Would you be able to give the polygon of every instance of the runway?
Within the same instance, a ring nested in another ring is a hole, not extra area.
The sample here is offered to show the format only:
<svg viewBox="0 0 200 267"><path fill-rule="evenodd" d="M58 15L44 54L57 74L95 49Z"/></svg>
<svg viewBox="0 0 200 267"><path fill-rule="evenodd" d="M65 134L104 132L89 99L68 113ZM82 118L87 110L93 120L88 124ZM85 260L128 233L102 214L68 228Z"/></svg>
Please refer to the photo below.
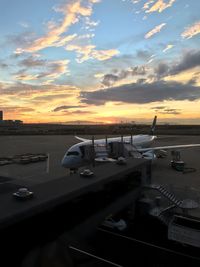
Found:
<svg viewBox="0 0 200 267"><path fill-rule="evenodd" d="M0 166L0 176L4 176L14 178L17 183L21 185L30 185L42 183L54 179L66 176L66 180L69 172L61 166L61 160L64 154L70 146L78 142L73 136L65 135L58 135L44 136L0 136L0 157L9 156L25 153L47 153L49 156L49 164L46 162L33 163L25 165L15 164ZM182 158L185 162L187 167L192 167L196 169L195 172L183 174L182 172L178 172L171 168L171 154L169 151L167 157L163 159L157 159L153 162L152 169L152 182L164 185L185 188L189 187L194 189L200 191L200 148L191 148L180 151ZM200 143L200 136L161 136L157 138L152 146L163 146L179 144L183 144ZM104 136L95 136L95 138L104 138ZM91 136L83 136L86 138L91 138ZM105 164L111 164L110 162Z"/></svg>

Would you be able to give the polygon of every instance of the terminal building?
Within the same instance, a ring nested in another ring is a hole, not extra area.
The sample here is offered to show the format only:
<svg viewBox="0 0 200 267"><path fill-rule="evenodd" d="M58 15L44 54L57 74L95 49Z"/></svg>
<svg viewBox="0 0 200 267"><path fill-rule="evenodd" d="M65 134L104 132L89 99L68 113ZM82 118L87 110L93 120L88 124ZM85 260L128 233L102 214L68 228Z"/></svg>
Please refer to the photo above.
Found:
<svg viewBox="0 0 200 267"><path fill-rule="evenodd" d="M0 126L9 127L15 126L15 127L23 124L23 121L19 120L4 120L3 112L4 111L0 110Z"/></svg>

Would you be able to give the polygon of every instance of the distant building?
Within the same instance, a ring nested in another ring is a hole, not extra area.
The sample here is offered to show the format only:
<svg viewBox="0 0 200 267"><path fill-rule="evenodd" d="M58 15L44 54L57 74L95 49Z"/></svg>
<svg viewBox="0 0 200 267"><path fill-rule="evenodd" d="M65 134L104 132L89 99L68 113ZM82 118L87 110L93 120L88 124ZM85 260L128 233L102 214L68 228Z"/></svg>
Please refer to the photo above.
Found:
<svg viewBox="0 0 200 267"><path fill-rule="evenodd" d="M0 111L0 121L4 120L3 119L3 111Z"/></svg>
<svg viewBox="0 0 200 267"><path fill-rule="evenodd" d="M23 124L23 121L19 120L0 120L0 126L3 127L17 127Z"/></svg>

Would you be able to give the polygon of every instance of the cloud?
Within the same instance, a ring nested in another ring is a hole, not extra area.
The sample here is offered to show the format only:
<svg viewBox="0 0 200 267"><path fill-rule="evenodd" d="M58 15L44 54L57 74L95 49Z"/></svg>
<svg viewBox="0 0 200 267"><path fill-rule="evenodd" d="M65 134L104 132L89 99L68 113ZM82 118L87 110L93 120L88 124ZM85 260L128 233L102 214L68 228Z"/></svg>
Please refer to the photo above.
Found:
<svg viewBox="0 0 200 267"><path fill-rule="evenodd" d="M45 66L47 62L46 60L38 59L37 59L32 56L29 57L24 59L20 61L19 65L20 65L27 68L36 67L41 67Z"/></svg>
<svg viewBox="0 0 200 267"><path fill-rule="evenodd" d="M102 82L102 84L106 86L110 86L116 82L120 79L117 75L113 74L108 74L104 75Z"/></svg>
<svg viewBox="0 0 200 267"><path fill-rule="evenodd" d="M105 89L101 89L96 91L90 92L82 92L80 95L82 103L101 105L105 104L107 102L119 102L130 103L141 104L166 101L175 100L181 101L182 100L187 100L192 101L200 99L200 87L195 86L190 84L183 84L178 82L168 81L170 82L162 81L158 81L150 83L134 83Z"/></svg>
<svg viewBox="0 0 200 267"><path fill-rule="evenodd" d="M92 0L88 0L83 3L87 3L84 5L81 4L81 0L76 0L74 1L69 1L64 5L53 9L55 10L55 11L63 14L63 17L60 23L52 22L53 21L48 22L48 29L47 34L38 38L37 38L27 45L27 42L25 42L25 47L19 47L16 51L19 53L24 51L27 52L35 52L51 46L60 46L64 44L74 38L74 35L68 36L61 36L64 34L68 31L69 27L77 23L80 19L80 17L87 17L91 16L92 12L92 8L93 4L100 2L98 1Z"/></svg>
<svg viewBox="0 0 200 267"><path fill-rule="evenodd" d="M155 69L155 74L159 77L161 77L171 75L175 75L179 73L196 67L200 66L200 50L191 50L184 54L182 58L179 62L176 62L171 65L165 63L161 63L157 65L159 66Z"/></svg>
<svg viewBox="0 0 200 267"><path fill-rule="evenodd" d="M163 51L164 53L169 50L173 48L175 46L171 44L168 44Z"/></svg>
<svg viewBox="0 0 200 267"><path fill-rule="evenodd" d="M65 99L70 96L70 94L64 93L60 94L55 94L43 95L34 97L32 100L37 102L38 101L43 101L45 102L54 100L59 99L63 99L61 100Z"/></svg>
<svg viewBox="0 0 200 267"><path fill-rule="evenodd" d="M63 36L65 37L60 37L58 41L53 44L54 47L61 47L66 45L70 42L74 40L77 36L77 34L71 34L73 35Z"/></svg>
<svg viewBox="0 0 200 267"><path fill-rule="evenodd" d="M13 96L23 98L21 97L31 98L36 95L41 95L53 93L59 94L63 93L72 94L78 94L79 91L77 87L66 85L55 85L57 84L49 85L32 85L24 83L19 82L15 84L4 83L0 83L0 92L1 96Z"/></svg>
<svg viewBox="0 0 200 267"><path fill-rule="evenodd" d="M28 28L29 26L30 25L26 22L20 22L19 25L24 28Z"/></svg>
<svg viewBox="0 0 200 267"><path fill-rule="evenodd" d="M76 110L74 111L67 111L65 112L69 115L81 115L92 114L96 114L96 112L83 110Z"/></svg>
<svg viewBox="0 0 200 267"><path fill-rule="evenodd" d="M144 50L138 50L136 54L136 55L139 59L146 60L150 57L151 57L152 53L148 52L150 51Z"/></svg>
<svg viewBox="0 0 200 267"><path fill-rule="evenodd" d="M156 111L161 110L166 108L166 106L157 106L150 108Z"/></svg>
<svg viewBox="0 0 200 267"><path fill-rule="evenodd" d="M104 75L102 82L102 84L106 86L110 86L114 84L116 82L124 79L130 76L146 75L146 70L145 66L135 66L137 67L133 67L126 70L116 71L116 74L108 74Z"/></svg>
<svg viewBox="0 0 200 267"><path fill-rule="evenodd" d="M22 71L20 71L16 73L17 75L15 77L16 80L25 81L37 80L38 79L38 75L34 75L25 73Z"/></svg>
<svg viewBox="0 0 200 267"><path fill-rule="evenodd" d="M52 111L55 112L66 110L71 109L78 108L82 107L81 106L74 105L75 106L71 105L72 106L68 105L62 105L64 106L59 106L53 109ZM86 106L82 106L83 107L84 107Z"/></svg>
<svg viewBox="0 0 200 267"><path fill-rule="evenodd" d="M152 109L156 112L160 114L176 115L177 115L181 114L180 109L170 108L169 108L166 106L158 106L150 108Z"/></svg>
<svg viewBox="0 0 200 267"><path fill-rule="evenodd" d="M14 35L8 34L6 37L6 45L12 45L21 46L22 44L25 45L31 44L31 43L35 37L35 33L32 32L27 30L27 31ZM17 48L17 53L23 49L21 48Z"/></svg>
<svg viewBox="0 0 200 267"><path fill-rule="evenodd" d="M195 36L200 33L200 21L197 22L193 24L193 25L186 28L185 31L181 34L182 38L187 39L189 39Z"/></svg>
<svg viewBox="0 0 200 267"><path fill-rule="evenodd" d="M94 74L95 79L96 78L100 78L104 77L104 74L102 73L98 73Z"/></svg>
<svg viewBox="0 0 200 267"><path fill-rule="evenodd" d="M147 39L160 32L163 27L166 26L166 23L163 23L157 26L146 34L145 37L145 39Z"/></svg>
<svg viewBox="0 0 200 267"><path fill-rule="evenodd" d="M181 61L177 64L174 65L176 66L171 67L170 72L170 74L176 74L183 71L194 68L195 67L200 66L200 50L194 50L187 52L183 57Z"/></svg>
<svg viewBox="0 0 200 267"><path fill-rule="evenodd" d="M0 68L4 69L8 68L9 65L5 63L0 63Z"/></svg>
<svg viewBox="0 0 200 267"><path fill-rule="evenodd" d="M96 121L82 120L74 120L65 122L63 123L67 124L71 124L74 125L72 124L78 125L76 124L80 125L78 124L88 125L86 124L91 125L100 124L104 124L104 122L97 121L95 122Z"/></svg>
<svg viewBox="0 0 200 267"><path fill-rule="evenodd" d="M144 4L143 9L147 11L144 12L148 13L157 12L161 13L162 12L166 9L170 7L174 4L176 0L168 0L164 2L164 0L157 0L155 3L155 0L150 0Z"/></svg>
<svg viewBox="0 0 200 267"><path fill-rule="evenodd" d="M29 107L13 106L5 106L1 105L0 108L0 110L3 110L5 112L12 112L16 113L27 112L32 112L36 110L34 109Z"/></svg>
<svg viewBox="0 0 200 267"><path fill-rule="evenodd" d="M46 78L51 79L52 82L57 78L64 74L68 74L69 72L68 65L70 61L69 60L65 60L51 61L34 59L33 57L29 57L29 58L23 60L18 64L20 65L27 68L19 70L15 75L15 79L25 81L37 80ZM29 71L30 69L34 69L34 71L38 74L30 74ZM45 71L43 70L46 69Z"/></svg>
<svg viewBox="0 0 200 267"><path fill-rule="evenodd" d="M63 116L61 115L74 116L85 115L96 114L96 112L85 110L72 110L62 109L62 113L60 113L57 115L55 116ZM53 112L55 111L53 110L52 110Z"/></svg>
<svg viewBox="0 0 200 267"><path fill-rule="evenodd" d="M159 63L157 67L155 69L156 76L159 78L165 76L166 74L167 76L169 72L169 68L168 64L164 63Z"/></svg>
<svg viewBox="0 0 200 267"><path fill-rule="evenodd" d="M100 21L93 21L89 18L91 17L85 17L85 29L91 31L93 31L95 26L96 27L99 25Z"/></svg>
<svg viewBox="0 0 200 267"><path fill-rule="evenodd" d="M85 46L78 45L74 45L70 44L72 45L67 45L66 50L71 51L76 51L78 54L77 62L81 63L89 59L96 59L100 61L108 60L109 59L118 54L119 54L119 51L115 49L103 50L98 50L94 49L97 47L94 45L83 45Z"/></svg>
<svg viewBox="0 0 200 267"><path fill-rule="evenodd" d="M180 109L168 108L169 109L165 109L161 112L159 113L163 114L178 115L182 114L182 112L180 112Z"/></svg>

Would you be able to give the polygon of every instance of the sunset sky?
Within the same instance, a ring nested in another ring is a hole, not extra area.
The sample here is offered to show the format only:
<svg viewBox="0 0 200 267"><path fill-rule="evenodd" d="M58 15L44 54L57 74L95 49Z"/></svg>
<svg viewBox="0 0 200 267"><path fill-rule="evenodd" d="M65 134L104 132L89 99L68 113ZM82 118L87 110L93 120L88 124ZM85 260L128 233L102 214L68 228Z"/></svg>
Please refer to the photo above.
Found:
<svg viewBox="0 0 200 267"><path fill-rule="evenodd" d="M4 119L19 119L25 122L51 122L74 123L101 122L108 123L124 121L149 122L155 114L159 117L159 122L200 124L200 0L27 0L0 0L0 110L4 110Z"/></svg>

